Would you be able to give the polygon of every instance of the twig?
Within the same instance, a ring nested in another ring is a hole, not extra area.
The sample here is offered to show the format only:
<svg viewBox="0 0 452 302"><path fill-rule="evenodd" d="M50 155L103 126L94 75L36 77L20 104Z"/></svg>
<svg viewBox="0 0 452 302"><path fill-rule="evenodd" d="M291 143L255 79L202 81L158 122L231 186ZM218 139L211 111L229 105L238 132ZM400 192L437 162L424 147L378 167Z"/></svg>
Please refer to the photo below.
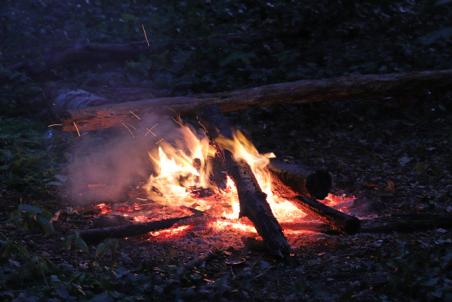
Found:
<svg viewBox="0 0 452 302"><path fill-rule="evenodd" d="M156 124L154 124L151 128L147 128L147 130L145 134L143 135L146 136L150 133L152 136L157 137L157 136L152 130L159 125L158 124L157 122Z"/></svg>
<svg viewBox="0 0 452 302"><path fill-rule="evenodd" d="M128 130L128 131L132 138L136 138L135 137L131 129L123 122L120 123Z"/></svg>

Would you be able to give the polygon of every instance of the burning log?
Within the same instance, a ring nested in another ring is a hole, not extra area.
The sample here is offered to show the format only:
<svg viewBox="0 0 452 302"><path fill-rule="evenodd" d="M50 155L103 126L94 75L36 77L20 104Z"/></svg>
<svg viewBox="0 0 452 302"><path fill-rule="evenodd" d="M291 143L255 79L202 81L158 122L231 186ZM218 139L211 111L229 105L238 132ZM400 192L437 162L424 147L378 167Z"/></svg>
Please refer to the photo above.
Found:
<svg viewBox="0 0 452 302"><path fill-rule="evenodd" d="M255 226L256 230L263 239L268 251L274 255L282 257L290 252L290 247L286 239L278 222L274 216L266 199L266 194L262 192L250 167L246 162L234 160L232 153L228 150L218 147L223 156L227 173L232 179L236 185L240 203L240 217L247 216ZM203 110L200 116L203 125L212 141L221 136L232 139L232 131L228 122L222 115L218 108L211 106Z"/></svg>
<svg viewBox="0 0 452 302"><path fill-rule="evenodd" d="M326 197L332 184L331 176L328 172L322 171L312 174L307 173L308 170L299 166L273 161L270 164L269 170L273 173L272 183L285 198L293 203L296 207L322 221L329 225L333 231L343 233L356 233L360 228L360 220L354 216L348 215L324 204L313 198L305 197L311 195L316 195L322 198ZM317 186L307 185L306 175L315 178L309 181Z"/></svg>
<svg viewBox="0 0 452 302"><path fill-rule="evenodd" d="M177 224L184 225L191 224L193 219L193 218L200 217L200 214L193 214L195 215L184 216L175 218L171 218L162 220L143 223L134 223L126 225L99 228L84 230L79 232L79 236L85 241L89 243L96 243L100 242L105 239L110 238L121 238L137 236L145 234L154 231L170 228Z"/></svg>
<svg viewBox="0 0 452 302"><path fill-rule="evenodd" d="M396 96L406 94L412 95L416 92L425 88L431 89L448 89L452 84L452 70L443 70L375 75L352 75L329 79L309 80L304 80L267 85L228 92L181 97L168 97L144 99L118 104L112 104L72 110L68 110L64 115L68 117L64 122L63 131L75 131L74 122L78 125L79 131L89 131L104 128L118 126L122 123L133 123L137 121L131 112L141 115L146 113L164 110L181 113L195 112L201 108L210 105L216 105L224 112L240 110L254 106L266 106L274 104L289 103L295 104L331 100L341 100L379 98L389 96ZM110 102L115 103L115 99Z"/></svg>
<svg viewBox="0 0 452 302"><path fill-rule="evenodd" d="M346 214L324 204L314 199L309 198L302 196L296 196L295 198L290 200L298 207L302 210L316 217L320 220L330 225L332 229L341 233L347 233L352 234L358 232L360 229L360 220L353 216Z"/></svg>
<svg viewBox="0 0 452 302"><path fill-rule="evenodd" d="M307 167L297 164L291 164L275 159L271 159L268 168L274 176L278 178L286 185L298 193L304 195L309 195L318 199L324 199L328 194L332 186L332 176L327 170L313 170Z"/></svg>

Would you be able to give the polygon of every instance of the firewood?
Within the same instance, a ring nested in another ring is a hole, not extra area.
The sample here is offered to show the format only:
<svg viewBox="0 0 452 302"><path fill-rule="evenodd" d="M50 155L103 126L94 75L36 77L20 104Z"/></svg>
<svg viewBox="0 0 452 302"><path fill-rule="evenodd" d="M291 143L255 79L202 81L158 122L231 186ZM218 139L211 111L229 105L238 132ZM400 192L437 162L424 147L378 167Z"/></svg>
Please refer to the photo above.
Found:
<svg viewBox="0 0 452 302"><path fill-rule="evenodd" d="M383 216L370 219L362 219L359 233L393 233L397 232L402 233L406 233L426 231L439 228L448 229L452 229L452 215L436 214L402 214L398 215ZM281 223L281 226L286 229L297 230L303 230L334 235L335 234L341 234L329 224L312 221L305 221L307 222Z"/></svg>
<svg viewBox="0 0 452 302"><path fill-rule="evenodd" d="M273 175L281 180L286 185L300 194L311 196L318 199L324 199L328 194L332 186L332 176L327 170L314 170L303 165L287 163L277 159L271 159L268 168Z"/></svg>
<svg viewBox="0 0 452 302"><path fill-rule="evenodd" d="M316 199L308 197L306 194L307 189L303 186L298 186L302 189L300 190L294 185L290 186L291 183L284 179L285 174L279 173L283 176L282 180L277 174L272 177L272 182L273 188L277 194L294 204L294 205L313 218L318 219L331 226L330 228L335 232L346 233L354 233L358 231L360 227L360 222L358 218L341 212L316 200Z"/></svg>
<svg viewBox="0 0 452 302"><path fill-rule="evenodd" d="M219 149L223 154L224 161L227 172L234 182L237 189L240 205L240 217L248 217L254 225L256 230L263 239L268 251L272 254L281 257L286 256L290 251L290 247L286 239L278 222L274 216L266 199L266 194L262 192L249 165L243 161L236 161L230 151L225 149ZM204 109L200 115L201 122L212 141L221 136L232 139L232 131L228 122L222 115L217 107L210 106Z"/></svg>
<svg viewBox="0 0 452 302"><path fill-rule="evenodd" d="M193 223L193 218L200 217L200 214L193 214L195 215L184 216L175 218L171 218L162 220L143 223L133 223L125 225L116 226L112 227L107 227L84 230L79 231L79 236L88 243L97 243L105 239L110 238L122 238L143 235L150 232L170 228L177 224L183 225L187 225Z"/></svg>
<svg viewBox="0 0 452 302"><path fill-rule="evenodd" d="M314 199L299 195L294 198L295 199L290 199L297 207L306 212L314 216L320 220L330 225L332 229L342 233L346 233L351 234L358 232L360 228L360 220L353 216L346 214L324 204Z"/></svg>
<svg viewBox="0 0 452 302"><path fill-rule="evenodd" d="M414 214L402 214L378 217L374 219L364 220L362 222L362 228L361 232L366 233L387 233L398 232L405 233L430 230L439 228L450 229L452 228L452 215L448 214L420 214L416 213Z"/></svg>
<svg viewBox="0 0 452 302"><path fill-rule="evenodd" d="M122 123L133 123L137 121L131 112L141 115L152 112L165 110L170 113L185 113L194 112L208 105L216 105L224 112L239 110L255 106L266 106L276 104L295 104L322 101L383 98L388 96L413 95L417 92L427 89L432 90L449 89L452 84L452 69L415 72L386 74L352 75L329 79L305 80L273 84L221 93L216 93L193 96L168 97L144 99L124 103L105 105L80 109L70 110L64 114L68 117L63 123L63 131L75 131L74 122L78 125L79 131L89 131L104 128L118 126ZM118 103L113 98L110 103Z"/></svg>

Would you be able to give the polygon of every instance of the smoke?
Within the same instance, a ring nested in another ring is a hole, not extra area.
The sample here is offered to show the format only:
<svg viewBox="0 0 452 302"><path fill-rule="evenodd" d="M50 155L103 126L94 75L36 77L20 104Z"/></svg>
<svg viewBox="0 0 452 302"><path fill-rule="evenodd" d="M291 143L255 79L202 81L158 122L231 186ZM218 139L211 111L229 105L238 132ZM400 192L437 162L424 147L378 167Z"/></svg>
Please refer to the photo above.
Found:
<svg viewBox="0 0 452 302"><path fill-rule="evenodd" d="M105 131L101 134L87 133L81 136L74 146L71 160L67 167L68 181L64 193L72 200L80 204L84 204L92 202L113 201L127 201L127 192L144 182L153 171L149 157L149 152L156 149L159 141L163 138L167 141L178 140L179 132L176 124L170 117L153 114L141 118L138 128L134 128L126 124L121 128Z"/></svg>

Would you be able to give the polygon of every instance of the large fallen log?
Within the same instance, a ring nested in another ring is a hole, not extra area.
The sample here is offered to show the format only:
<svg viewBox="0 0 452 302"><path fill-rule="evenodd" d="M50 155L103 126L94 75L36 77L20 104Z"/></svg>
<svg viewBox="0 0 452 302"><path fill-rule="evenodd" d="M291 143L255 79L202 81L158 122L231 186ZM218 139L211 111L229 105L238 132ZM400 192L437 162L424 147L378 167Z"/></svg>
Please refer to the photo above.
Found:
<svg viewBox="0 0 452 302"><path fill-rule="evenodd" d="M309 80L304 80L267 85L221 93L207 94L195 96L168 97L145 99L129 102L66 111L63 129L67 131L76 131L78 126L79 131L87 131L117 126L123 123L133 123L137 122L136 116L157 111L164 111L181 113L194 112L207 105L216 105L223 111L234 111L255 106L265 106L284 103L291 104L333 100L367 99L408 94L413 95L417 92L427 89L431 90L449 89L452 85L452 69L415 72L386 74L352 75L329 79ZM113 98L110 103L118 103Z"/></svg>
<svg viewBox="0 0 452 302"><path fill-rule="evenodd" d="M332 176L327 170L314 170L308 167L298 164L287 163L277 159L271 159L268 168L273 175L281 180L286 185L298 193L304 195L309 195L318 199L324 199L330 191L332 186Z"/></svg>
<svg viewBox="0 0 452 302"><path fill-rule="evenodd" d="M133 223L124 225L91 229L79 231L79 235L82 239L88 243L96 243L100 242L105 239L110 238L122 238L143 235L150 232L169 228L174 226L177 224L184 225L192 223L194 217L200 217L199 213L192 215L162 220L143 223Z"/></svg>
<svg viewBox="0 0 452 302"><path fill-rule="evenodd" d="M66 49L60 52L51 52L44 58L44 62L40 65L24 63L12 66L12 69L25 72L32 77L44 78L52 75L52 71L61 67L76 66L84 66L89 65L96 67L99 63L110 62L123 62L131 59L143 53L149 49L145 41L137 41L123 44L117 43L106 44L98 43L93 43L81 45L77 45Z"/></svg>
<svg viewBox="0 0 452 302"><path fill-rule="evenodd" d="M254 225L258 234L262 237L267 248L270 253L276 256L282 257L286 255L290 252L290 247L286 239L278 222L274 216L269 205L266 200L266 194L262 192L249 165L243 161L238 161L234 159L232 154L228 149L223 149L218 146L218 151L223 153L224 163L227 173L233 180L237 189L240 205L240 217L248 217ZM202 124L212 141L221 136L227 138L232 139L233 134L230 126L228 122L222 115L218 108L213 105L203 109L199 116Z"/></svg>

